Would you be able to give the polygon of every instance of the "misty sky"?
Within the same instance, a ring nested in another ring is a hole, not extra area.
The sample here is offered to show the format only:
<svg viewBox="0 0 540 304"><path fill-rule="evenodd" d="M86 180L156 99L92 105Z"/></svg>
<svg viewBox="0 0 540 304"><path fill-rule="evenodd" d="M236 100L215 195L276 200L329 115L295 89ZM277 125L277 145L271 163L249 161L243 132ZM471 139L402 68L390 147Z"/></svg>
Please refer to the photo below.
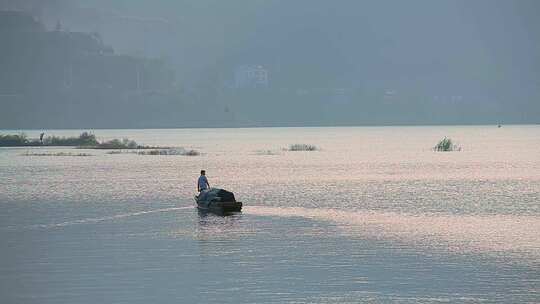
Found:
<svg viewBox="0 0 540 304"><path fill-rule="evenodd" d="M239 0L224 1L134 0L1 0L2 8L29 9L52 30L59 20L65 30L89 32L99 32L106 44L112 46L116 53L161 58L167 61L176 73L176 82L185 88L222 85L215 79L227 79L235 68L244 64L263 65L271 70L271 83L274 88L344 88L368 92L372 90L425 98L436 104L440 95L468 99L471 103L495 104L504 112L506 108L517 109L513 117L514 121L535 122L530 113L540 114L540 0L473 0L440 1L422 0L398 1L358 1L354 0L326 1L302 0L287 1ZM363 99L377 94L365 93Z"/></svg>
<svg viewBox="0 0 540 304"><path fill-rule="evenodd" d="M501 66L514 74L538 75L540 42L540 3L534 0L504 1L491 0L477 1L384 1L319 1L307 0L285 1L268 1L246 0L242 1L108 0L83 0L55 1L39 0L43 3L43 15L51 27L57 19L73 30L100 32L107 42L120 52L170 57L181 67L197 70L227 56L257 56L253 52L272 52L279 47L286 52L307 54L314 49L334 48L326 60L332 62L331 56L344 56L351 69L361 69L377 59L389 60L388 64L398 69L403 67L432 64L451 65L467 74L472 64L484 69L476 73L489 73Z"/></svg>

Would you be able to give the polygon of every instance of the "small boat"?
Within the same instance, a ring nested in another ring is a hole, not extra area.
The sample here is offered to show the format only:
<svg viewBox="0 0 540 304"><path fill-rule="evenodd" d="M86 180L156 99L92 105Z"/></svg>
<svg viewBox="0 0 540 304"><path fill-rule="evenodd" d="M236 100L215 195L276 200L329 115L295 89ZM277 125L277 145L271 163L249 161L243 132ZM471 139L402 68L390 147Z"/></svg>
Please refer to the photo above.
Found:
<svg viewBox="0 0 540 304"><path fill-rule="evenodd" d="M237 202L235 198L233 193L223 189L216 188L212 188L208 190L204 190L194 197L197 204L197 208L201 211L210 212L218 214L226 214L234 212L240 212L242 207L242 202Z"/></svg>

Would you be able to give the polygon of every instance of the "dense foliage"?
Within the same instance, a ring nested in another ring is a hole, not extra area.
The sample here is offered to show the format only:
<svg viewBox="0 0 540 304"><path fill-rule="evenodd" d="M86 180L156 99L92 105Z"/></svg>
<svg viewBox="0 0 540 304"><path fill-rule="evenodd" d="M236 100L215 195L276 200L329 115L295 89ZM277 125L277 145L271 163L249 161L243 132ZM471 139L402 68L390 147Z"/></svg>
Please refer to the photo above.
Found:
<svg viewBox="0 0 540 304"><path fill-rule="evenodd" d="M58 137L54 136L46 137L43 141L43 145L52 146L93 146L98 145L98 141L96 139L95 135L87 132L83 132L77 137Z"/></svg>
<svg viewBox="0 0 540 304"><path fill-rule="evenodd" d="M149 147L140 146L134 141L126 138L122 139L113 139L108 141L100 142L97 140L95 135L88 132L83 132L77 137L68 137L48 136L43 138L43 142L37 139L29 139L24 133L13 135L4 135L0 134L0 146L6 147L25 146L68 146L98 149L136 149L138 148L143 149Z"/></svg>
<svg viewBox="0 0 540 304"><path fill-rule="evenodd" d="M8 134L6 135L0 134L0 146L8 147L21 146L25 146L29 145L30 142L27 137L24 133L13 135Z"/></svg>

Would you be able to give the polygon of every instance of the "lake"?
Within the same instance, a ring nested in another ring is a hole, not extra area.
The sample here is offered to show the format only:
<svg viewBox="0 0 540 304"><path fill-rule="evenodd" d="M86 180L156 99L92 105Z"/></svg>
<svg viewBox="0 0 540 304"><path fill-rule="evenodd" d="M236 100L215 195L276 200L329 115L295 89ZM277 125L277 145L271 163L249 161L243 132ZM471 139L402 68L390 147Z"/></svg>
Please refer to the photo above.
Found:
<svg viewBox="0 0 540 304"><path fill-rule="evenodd" d="M108 154L106 150L71 149L58 147L0 148L0 303L341 303L540 302L540 125L515 125L509 126L341 127L299 128L92 130L99 140L128 137L142 144L181 147L202 152L197 156L167 155ZM211 185L231 190L244 205L243 212L227 217L197 213L193 199L200 170L205 168ZM433 152L432 147L446 135L458 143L463 150L454 152ZM25 153L56 153L60 152L87 153L92 156L24 156ZM315 144L319 151L288 151L289 144ZM85 130L46 130L46 135L75 136ZM41 130L25 130L29 137L38 137ZM0 130L4 134L20 130Z"/></svg>

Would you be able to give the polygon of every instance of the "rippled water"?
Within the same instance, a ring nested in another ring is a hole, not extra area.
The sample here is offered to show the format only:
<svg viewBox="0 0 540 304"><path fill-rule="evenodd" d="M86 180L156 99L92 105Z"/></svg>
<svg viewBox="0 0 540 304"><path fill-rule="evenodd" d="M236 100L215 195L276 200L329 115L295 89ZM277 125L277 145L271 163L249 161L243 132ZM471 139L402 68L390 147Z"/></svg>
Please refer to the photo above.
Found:
<svg viewBox="0 0 540 304"><path fill-rule="evenodd" d="M148 130L94 130L99 139L128 137L146 145L179 146L200 151L200 156L109 154L100 150L76 150L61 148L0 148L0 302L5 303L182 303L236 303L475 302L540 302L540 126L444 126L436 127L288 128ZM211 184L231 190L246 205L242 213L227 217L197 214L192 198L199 170L205 168ZM450 136L464 148L461 152L439 153L430 150L443 136ZM321 148L314 152L290 152L285 149L293 143L313 144ZM91 153L93 156L23 156L27 152L52 153L61 152ZM47 131L55 135L79 135L79 130ZM34 138L40 131L25 131Z"/></svg>

